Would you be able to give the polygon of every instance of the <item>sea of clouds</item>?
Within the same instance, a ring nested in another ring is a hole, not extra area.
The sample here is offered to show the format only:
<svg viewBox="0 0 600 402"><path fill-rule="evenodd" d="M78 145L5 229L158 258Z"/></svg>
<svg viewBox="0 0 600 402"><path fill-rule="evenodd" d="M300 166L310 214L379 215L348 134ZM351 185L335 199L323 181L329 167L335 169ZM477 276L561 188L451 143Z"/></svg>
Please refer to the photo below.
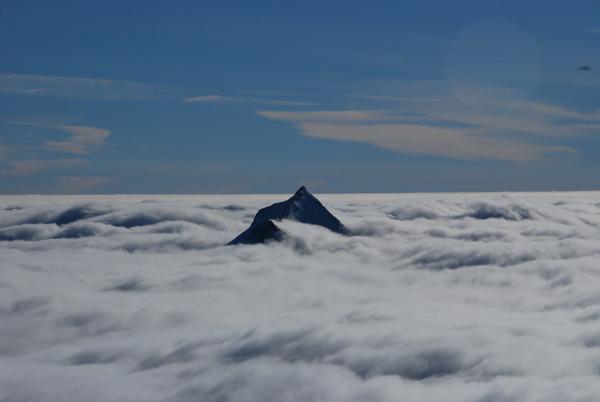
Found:
<svg viewBox="0 0 600 402"><path fill-rule="evenodd" d="M487 194L322 195L319 199L352 231L350 236L336 234L319 227L288 221L278 224L286 234L284 242L261 245L223 246L249 225L258 208L289 196L106 196L102 197L0 196L0 401L155 401L258 402L303 401L560 402L600 400L600 193L501 193Z"/></svg>

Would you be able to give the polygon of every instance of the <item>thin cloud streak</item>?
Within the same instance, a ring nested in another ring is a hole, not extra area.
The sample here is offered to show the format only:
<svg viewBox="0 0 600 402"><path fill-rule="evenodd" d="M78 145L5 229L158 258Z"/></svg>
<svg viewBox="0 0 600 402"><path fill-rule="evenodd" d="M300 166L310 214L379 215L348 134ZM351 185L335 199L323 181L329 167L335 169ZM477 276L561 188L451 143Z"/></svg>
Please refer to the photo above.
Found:
<svg viewBox="0 0 600 402"><path fill-rule="evenodd" d="M366 143L400 153L429 155L468 160L496 160L521 162L539 159L550 153L575 154L577 150L556 142L564 139L598 133L600 126L600 111L582 112L551 104L527 99L521 91L507 87L481 86L461 86L458 92L441 82L436 83L428 81L423 83L423 88L419 91L419 83L410 83L404 92L396 87L397 92L403 92L409 95L399 97L389 93L349 95L345 98L363 99L368 102L363 108L357 109L285 111L279 110L258 110L257 114L268 119L287 122L297 127L307 136L319 138Z"/></svg>
<svg viewBox="0 0 600 402"><path fill-rule="evenodd" d="M383 148L402 153L434 155L460 159L480 159L518 161L525 161L539 158L543 150L536 146L503 139L479 137L473 136L461 129L423 125L395 123L387 124L378 123L372 124L340 122L319 122L309 118L301 122L303 111L292 117L286 112L283 116L271 111L260 111L259 115L273 120L294 121L307 136L326 139L367 143Z"/></svg>
<svg viewBox="0 0 600 402"><path fill-rule="evenodd" d="M49 141L45 142L45 146L49 149L70 153L85 155L91 153L91 149L102 146L106 138L110 136L111 132L108 130L94 127L80 126L58 126L55 128L63 130L71 135L71 138L61 141Z"/></svg>
<svg viewBox="0 0 600 402"><path fill-rule="evenodd" d="M5 158L12 154L15 151L13 147L6 145L0 145L0 156L1 158Z"/></svg>
<svg viewBox="0 0 600 402"><path fill-rule="evenodd" d="M9 93L27 96L55 96L67 98L112 100L155 100L159 99L175 101L180 101L183 94L192 92L194 90L172 87L155 83L97 78L61 76L5 73L0 73L0 93ZM278 99L249 96L228 96L216 94L183 97L183 103L238 103L289 106L305 106L314 105L314 102L283 99Z"/></svg>
<svg viewBox="0 0 600 402"><path fill-rule="evenodd" d="M109 177L99 176L63 176L58 178L57 182L59 186L64 192L69 193L79 193L95 189L105 184L107 184L113 181L113 179Z"/></svg>
<svg viewBox="0 0 600 402"><path fill-rule="evenodd" d="M217 95L211 94L213 95L208 95L189 97L184 99L184 103L214 103L218 104L223 103L243 103L266 104L286 106L303 106L314 105L314 103L302 101L287 100L279 99L273 99L253 97L241 97Z"/></svg>
<svg viewBox="0 0 600 402"><path fill-rule="evenodd" d="M44 146L48 149L52 150L82 155L90 154L92 150L103 145L105 141L111 134L109 130L101 128L88 126L68 125L60 125L44 124L32 122L11 121L12 124L39 127L51 130L56 130L68 133L71 137L65 140L55 141L48 141L44 142Z"/></svg>
<svg viewBox="0 0 600 402"><path fill-rule="evenodd" d="M258 111L257 114L261 116L276 120L288 121L298 123L304 123L308 121L312 122L329 123L377 122L378 121L388 120L394 116L387 116L384 112L373 110L364 111L358 110L325 110L321 111Z"/></svg>
<svg viewBox="0 0 600 402"><path fill-rule="evenodd" d="M0 176L5 177L12 178L30 176L46 171L78 166L87 162L81 159L60 159L56 160L36 159L31 160L26 160L10 161L4 169L0 170Z"/></svg>
<svg viewBox="0 0 600 402"><path fill-rule="evenodd" d="M96 78L88 78L64 76L18 74L6 73L0 73L0 92L11 93L32 96L40 96L51 95L68 98L136 100L153 99L165 96L168 88L150 83Z"/></svg>

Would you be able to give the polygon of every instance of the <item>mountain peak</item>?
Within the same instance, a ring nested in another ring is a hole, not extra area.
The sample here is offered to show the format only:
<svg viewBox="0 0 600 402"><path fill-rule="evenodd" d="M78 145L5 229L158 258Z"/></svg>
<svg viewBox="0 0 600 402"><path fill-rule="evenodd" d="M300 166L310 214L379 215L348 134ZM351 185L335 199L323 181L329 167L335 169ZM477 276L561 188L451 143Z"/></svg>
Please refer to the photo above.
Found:
<svg viewBox="0 0 600 402"><path fill-rule="evenodd" d="M261 243L268 240L280 240L282 237L281 230L272 222L288 219L304 223L322 226L332 231L343 234L347 232L345 226L322 205L321 202L308 191L305 186L301 186L292 197L285 201L279 202L263 208L257 212L250 227L230 242L229 244L250 244ZM268 220L270 224L264 225ZM261 234L257 235L258 230Z"/></svg>
<svg viewBox="0 0 600 402"><path fill-rule="evenodd" d="M309 193L310 194L304 185L303 185L295 192L294 196L296 197L300 197L304 195L305 193Z"/></svg>

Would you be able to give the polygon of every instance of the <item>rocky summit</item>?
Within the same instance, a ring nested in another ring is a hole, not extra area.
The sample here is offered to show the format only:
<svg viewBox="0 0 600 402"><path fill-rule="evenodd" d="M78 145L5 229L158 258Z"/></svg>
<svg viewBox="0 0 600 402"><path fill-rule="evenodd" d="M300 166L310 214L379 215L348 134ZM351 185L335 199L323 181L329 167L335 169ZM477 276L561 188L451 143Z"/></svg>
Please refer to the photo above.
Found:
<svg viewBox="0 0 600 402"><path fill-rule="evenodd" d="M271 240L281 240L282 236L282 232L273 221L279 221L286 219L308 224L312 224L322 226L332 231L343 234L347 232L346 227L333 215L324 207L320 201L307 190L304 185L298 189L294 195L287 200L260 209L255 216L249 228L232 240L229 244L252 244L261 243Z"/></svg>

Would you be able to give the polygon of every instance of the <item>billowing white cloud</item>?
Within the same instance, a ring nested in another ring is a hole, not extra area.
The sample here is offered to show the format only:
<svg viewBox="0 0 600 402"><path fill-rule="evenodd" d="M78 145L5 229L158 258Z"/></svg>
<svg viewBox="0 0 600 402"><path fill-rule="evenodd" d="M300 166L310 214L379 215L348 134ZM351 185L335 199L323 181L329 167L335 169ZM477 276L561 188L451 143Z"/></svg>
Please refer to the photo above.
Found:
<svg viewBox="0 0 600 402"><path fill-rule="evenodd" d="M600 260L600 193L505 193L501 194L329 195L320 197L324 204L351 229L351 236L337 235L321 228L290 222L278 223L287 236L284 242L250 246L222 246L246 227L257 209L284 196L0 196L0 251L3 273L0 282L0 394L4 400L37 401L117 400L262 402L287 400L358 401L466 401L591 402L599 399L600 308L598 264Z"/></svg>

